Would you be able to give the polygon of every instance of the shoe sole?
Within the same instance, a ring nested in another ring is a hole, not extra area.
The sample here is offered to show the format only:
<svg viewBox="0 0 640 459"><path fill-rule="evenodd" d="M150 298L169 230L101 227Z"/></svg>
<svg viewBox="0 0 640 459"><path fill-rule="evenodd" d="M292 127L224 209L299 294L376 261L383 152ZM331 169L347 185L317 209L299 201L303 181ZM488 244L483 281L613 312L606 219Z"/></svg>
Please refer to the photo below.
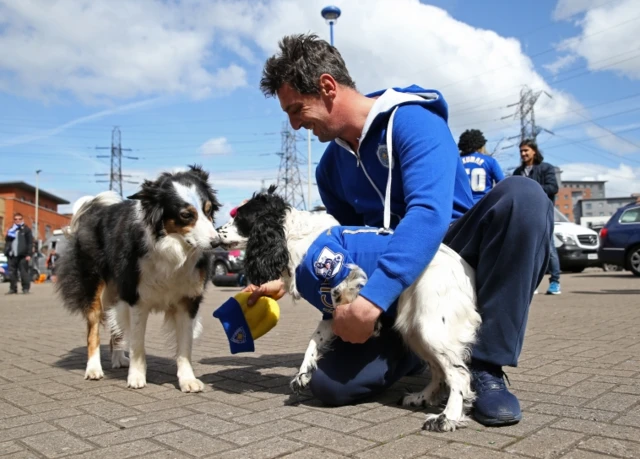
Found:
<svg viewBox="0 0 640 459"><path fill-rule="evenodd" d="M547 295L559 295L562 293L560 292L547 292Z"/></svg>
<svg viewBox="0 0 640 459"><path fill-rule="evenodd" d="M476 421L485 426L490 426L494 427L499 426L507 426L511 425L516 424L522 420L522 414L516 417L502 418L489 418L474 412L473 417Z"/></svg>

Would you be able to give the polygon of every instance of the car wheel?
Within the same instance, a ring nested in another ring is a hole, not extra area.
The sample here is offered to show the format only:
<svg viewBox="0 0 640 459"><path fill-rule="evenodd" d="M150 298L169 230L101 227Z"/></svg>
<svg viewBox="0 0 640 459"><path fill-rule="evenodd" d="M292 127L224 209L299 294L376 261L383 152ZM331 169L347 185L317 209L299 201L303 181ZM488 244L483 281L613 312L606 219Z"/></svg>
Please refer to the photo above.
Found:
<svg viewBox="0 0 640 459"><path fill-rule="evenodd" d="M621 271L622 269L620 266L613 264L604 263L602 267L605 272L612 272Z"/></svg>
<svg viewBox="0 0 640 459"><path fill-rule="evenodd" d="M228 270L225 264L223 263L216 263L214 266L214 275L217 276L224 276L228 274Z"/></svg>
<svg viewBox="0 0 640 459"><path fill-rule="evenodd" d="M628 252L627 257L627 265L634 275L640 276L640 246L635 246Z"/></svg>

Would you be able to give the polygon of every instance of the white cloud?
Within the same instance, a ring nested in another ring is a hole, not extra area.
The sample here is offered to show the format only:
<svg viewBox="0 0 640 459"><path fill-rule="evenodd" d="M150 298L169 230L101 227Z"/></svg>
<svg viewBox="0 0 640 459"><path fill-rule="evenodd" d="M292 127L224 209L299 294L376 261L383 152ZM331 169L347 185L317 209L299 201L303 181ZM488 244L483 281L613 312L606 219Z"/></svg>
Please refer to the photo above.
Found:
<svg viewBox="0 0 640 459"><path fill-rule="evenodd" d="M631 141L626 141L621 138L611 134L611 132L623 131L629 128L617 128L609 130L604 129L596 125L590 125L585 128L586 133L590 136L595 139L598 144L607 150L620 155L637 152L640 149Z"/></svg>
<svg viewBox="0 0 640 459"><path fill-rule="evenodd" d="M233 150L231 146L225 137L219 137L210 139L203 144L199 149L202 154L207 156L212 155L222 155L231 154Z"/></svg>
<svg viewBox="0 0 640 459"><path fill-rule="evenodd" d="M640 167L632 167L621 163L617 168L610 168L602 165L590 163L569 163L560 165L563 180L603 180L608 182L605 185L606 197L625 197L640 192Z"/></svg>
<svg viewBox="0 0 640 459"><path fill-rule="evenodd" d="M544 69L545 68L554 75L567 68L579 58L576 55L571 54L560 57L552 63L543 65Z"/></svg>
<svg viewBox="0 0 640 459"><path fill-rule="evenodd" d="M232 62L220 63L220 52L224 46L222 39L216 40L215 32L223 33L229 21L237 18L242 6L230 5L225 14L220 10L226 2L219 1L211 5L190 0L181 3L150 0L114 3L108 0L65 0L54 2L44 0L22 1L0 0L0 71L3 75L0 90L28 97L47 99L70 94L86 102L91 102L163 94L185 94L196 98L228 91L246 85L246 71Z"/></svg>
<svg viewBox="0 0 640 459"><path fill-rule="evenodd" d="M553 13L553 18L556 20L566 20L578 14L593 8L603 5L604 2L609 3L605 0L559 0Z"/></svg>
<svg viewBox="0 0 640 459"><path fill-rule="evenodd" d="M108 0L83 0L15 2L0 0L0 72L11 77L0 82L0 90L32 97L48 98L63 94L72 94L88 102L139 97L149 95L184 94L194 97L203 97L247 85L247 72L243 64L258 72L265 57L276 50L278 41L286 34L313 31L328 39L328 27L319 12L327 3L323 0L266 0L259 2L248 0L186 0L179 2L144 0L114 4ZM512 112L505 106L516 101L522 84L554 94L553 100L540 107L537 114L549 128L566 119L564 113L576 105L569 97L552 89L536 71L530 58L524 53L518 40L501 36L492 31L475 28L453 18L444 10L415 0L370 0L366 2L343 2L342 14L335 28L335 39L361 91L368 92L386 87L414 84L441 90L449 104L453 129L473 127L500 130L505 126L493 120Z"/></svg>
<svg viewBox="0 0 640 459"><path fill-rule="evenodd" d="M600 1L574 0L560 0L556 8L555 19L567 19L577 14L585 14L575 24L582 29L580 34L563 41L559 44L558 49L586 60L588 68L592 71L612 71L632 79L640 79L640 58L637 48L637 44L640 40L640 29L638 22L638 5L637 0L617 0L604 3ZM563 56L560 60L567 58Z"/></svg>

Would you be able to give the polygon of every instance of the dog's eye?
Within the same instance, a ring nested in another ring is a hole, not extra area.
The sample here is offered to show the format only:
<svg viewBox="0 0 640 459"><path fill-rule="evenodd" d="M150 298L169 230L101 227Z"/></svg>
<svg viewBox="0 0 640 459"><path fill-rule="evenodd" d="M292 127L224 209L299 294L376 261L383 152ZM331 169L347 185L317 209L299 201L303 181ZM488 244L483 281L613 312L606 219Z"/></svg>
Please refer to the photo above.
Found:
<svg viewBox="0 0 640 459"><path fill-rule="evenodd" d="M181 211L180 213L180 217L186 220L190 219L192 216L191 212L189 211Z"/></svg>

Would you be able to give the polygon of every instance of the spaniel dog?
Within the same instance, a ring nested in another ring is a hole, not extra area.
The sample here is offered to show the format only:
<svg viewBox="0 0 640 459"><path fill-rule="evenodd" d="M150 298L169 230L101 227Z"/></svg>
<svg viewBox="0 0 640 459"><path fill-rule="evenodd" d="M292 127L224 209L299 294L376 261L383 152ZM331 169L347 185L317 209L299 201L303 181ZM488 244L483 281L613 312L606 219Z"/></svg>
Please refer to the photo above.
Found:
<svg viewBox="0 0 640 459"><path fill-rule="evenodd" d="M300 211L291 207L276 193L273 186L266 192L258 193L231 213L233 218L217 230L223 247L246 249L245 270L248 278L255 285L282 278L287 292L295 299L303 298L323 311L323 318L312 336L299 371L290 384L296 393L308 385L318 361L334 339L331 324L331 312L336 305L352 303L367 280L367 274L358 263L357 237L370 238L359 245L376 258L380 254L372 254L370 250L382 249L390 237L375 228L361 227L341 227L335 219L326 213ZM397 315L394 326L411 350L430 365L431 379L425 390L406 395L401 402L405 406L437 405L448 395L446 406L441 414L428 414L423 429L433 431L453 431L467 422L466 412L475 398L470 382L471 376L466 364L470 356L470 349L475 341L481 318L476 309L475 272L459 255L445 245L441 245L432 261L413 284L402 293L397 302Z"/></svg>

